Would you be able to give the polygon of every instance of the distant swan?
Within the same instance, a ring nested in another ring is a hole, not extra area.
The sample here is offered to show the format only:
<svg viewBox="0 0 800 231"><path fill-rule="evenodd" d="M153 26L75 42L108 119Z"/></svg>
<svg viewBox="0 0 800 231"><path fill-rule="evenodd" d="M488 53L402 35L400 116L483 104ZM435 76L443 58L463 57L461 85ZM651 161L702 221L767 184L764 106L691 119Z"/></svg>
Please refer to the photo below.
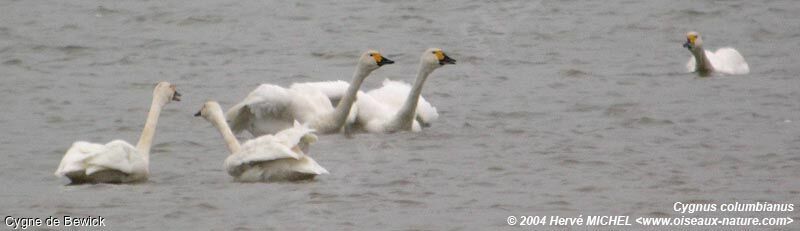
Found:
<svg viewBox="0 0 800 231"><path fill-rule="evenodd" d="M180 101L180 95L176 90L176 86L166 82L159 82L154 90L152 102L145 125L138 143L135 147L122 140L114 140L104 145L80 141L73 143L72 147L68 150L62 159L55 175L60 177L65 176L70 179L72 184L89 183L128 183L144 181L149 177L149 155L159 115L163 107L171 101Z"/></svg>
<svg viewBox="0 0 800 231"><path fill-rule="evenodd" d="M316 88L300 85L293 86L288 89L275 85L263 84L249 94L243 101L229 109L226 115L226 119L231 126L234 133L239 133L245 129L255 136L259 136L267 134L273 134L284 129L292 127L292 123L296 120L309 125L309 127L321 133L332 133L340 131L346 120L356 99L356 94L364 79L373 71L384 65L395 63L382 56L379 52L371 50L364 53L360 56L351 84L334 109L327 96Z"/></svg>
<svg viewBox="0 0 800 231"><path fill-rule="evenodd" d="M418 131L421 129L419 123L414 119L430 113L429 119L439 116L437 112L434 117L435 109L431 112L417 112L420 97L423 85L429 75L436 69L446 64L455 64L456 60L452 59L444 53L441 49L435 48L431 48L422 53L418 74L414 84L409 90L404 90L408 87L403 85L403 83L393 82L384 82L384 87L365 94L359 94L357 104L358 112L356 121L360 126L369 132L378 133L384 132L388 133L403 130ZM426 106L431 106L425 100Z"/></svg>
<svg viewBox="0 0 800 231"><path fill-rule="evenodd" d="M745 74L749 73L749 66L741 54L737 50L728 47L720 48L715 52L711 52L703 49L703 42L698 32L687 32L687 40L683 46L689 50L693 54L686 66L689 72L697 72L702 75L707 75L713 72L717 72L725 74Z"/></svg>
<svg viewBox="0 0 800 231"><path fill-rule="evenodd" d="M293 127L281 131L274 135L265 135L250 140L241 145L235 137L224 119L222 109L216 101L208 101L195 116L201 116L215 126L221 134L230 152L224 163L226 170L236 181L249 182L295 181L313 179L316 175L327 174L329 172L307 155L309 145L318 139L313 133L313 130L301 125L295 121Z"/></svg>

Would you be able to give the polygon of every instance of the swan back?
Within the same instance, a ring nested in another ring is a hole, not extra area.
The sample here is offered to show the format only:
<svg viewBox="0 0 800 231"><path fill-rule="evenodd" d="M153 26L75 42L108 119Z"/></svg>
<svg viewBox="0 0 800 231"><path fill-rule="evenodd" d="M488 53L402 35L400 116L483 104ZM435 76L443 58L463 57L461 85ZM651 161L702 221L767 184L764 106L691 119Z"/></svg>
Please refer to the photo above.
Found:
<svg viewBox="0 0 800 231"><path fill-rule="evenodd" d="M268 84L262 84L248 95L243 101L235 105L228 110L225 115L226 120L230 126L234 134L240 133L244 130L248 130L252 131L254 123L262 122L263 118L271 118L271 121L266 121L263 123L268 123L272 121L278 122L293 117L292 111L288 109L292 103L293 99L293 94L288 90L279 86ZM281 127L285 125L280 124L276 127Z"/></svg>
<svg viewBox="0 0 800 231"><path fill-rule="evenodd" d="M119 182L128 182L146 179L149 173L147 161L138 153L135 147L122 140L115 140L105 144L98 144L80 141L74 143L64 156L55 173L55 176L80 177L85 179L70 179L74 182L92 181L91 175L103 171L115 171L120 172L124 179L117 179L112 181Z"/></svg>
<svg viewBox="0 0 800 231"><path fill-rule="evenodd" d="M411 90L411 85L407 83L399 81L393 81L387 78L383 82L383 86L377 89L371 90L367 92L374 100L385 103L389 107L398 110L403 104ZM423 96L420 96L417 104L416 113L417 117L424 123L429 123L437 119L439 115L437 109L430 104Z"/></svg>

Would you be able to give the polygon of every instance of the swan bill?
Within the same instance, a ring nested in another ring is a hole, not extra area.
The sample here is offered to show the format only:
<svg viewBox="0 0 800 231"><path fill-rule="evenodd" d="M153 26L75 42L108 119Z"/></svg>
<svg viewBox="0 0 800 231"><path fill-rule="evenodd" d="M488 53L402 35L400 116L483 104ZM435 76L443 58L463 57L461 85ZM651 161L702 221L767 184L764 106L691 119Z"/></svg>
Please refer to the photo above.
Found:
<svg viewBox="0 0 800 231"><path fill-rule="evenodd" d="M379 54L376 54L376 55L372 57L375 57L376 61L378 66L382 66L388 64L393 64L394 62L394 61L384 57Z"/></svg>
<svg viewBox="0 0 800 231"><path fill-rule="evenodd" d="M455 65L456 64L456 60L451 58L445 54L443 53L442 53L444 57L439 61L440 63L440 65L451 64Z"/></svg>
<svg viewBox="0 0 800 231"><path fill-rule="evenodd" d="M451 64L456 64L456 60L451 58L445 54L442 50L438 49L437 49L432 52L435 56L437 60L438 60L440 65Z"/></svg>
<svg viewBox="0 0 800 231"><path fill-rule="evenodd" d="M195 116L193 117L200 117L202 115L202 111L203 110L199 111L193 115Z"/></svg>
<svg viewBox="0 0 800 231"><path fill-rule="evenodd" d="M687 38L686 42L683 45L683 47L688 49L691 50L695 47L697 46L697 41L699 36L700 35L696 32L691 31L693 32L688 32L686 36Z"/></svg>
<svg viewBox="0 0 800 231"><path fill-rule="evenodd" d="M181 94L176 91L175 92L172 97L172 100L175 101L181 101Z"/></svg>

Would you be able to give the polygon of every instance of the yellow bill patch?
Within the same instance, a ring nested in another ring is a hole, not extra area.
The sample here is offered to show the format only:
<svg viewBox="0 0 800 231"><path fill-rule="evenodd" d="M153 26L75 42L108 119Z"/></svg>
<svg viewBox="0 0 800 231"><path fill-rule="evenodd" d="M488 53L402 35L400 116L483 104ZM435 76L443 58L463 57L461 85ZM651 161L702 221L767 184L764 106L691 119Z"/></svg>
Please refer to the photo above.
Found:
<svg viewBox="0 0 800 231"><path fill-rule="evenodd" d="M439 51L435 51L434 53L439 61L444 60L444 54L440 49Z"/></svg>
<svg viewBox="0 0 800 231"><path fill-rule="evenodd" d="M381 62L383 58L381 54L379 53L373 53L372 57L375 59L376 63L380 63Z"/></svg>
<svg viewBox="0 0 800 231"><path fill-rule="evenodd" d="M697 37L696 35L690 34L692 35L688 35L687 37L691 45L692 43L694 46L695 42L695 41Z"/></svg>

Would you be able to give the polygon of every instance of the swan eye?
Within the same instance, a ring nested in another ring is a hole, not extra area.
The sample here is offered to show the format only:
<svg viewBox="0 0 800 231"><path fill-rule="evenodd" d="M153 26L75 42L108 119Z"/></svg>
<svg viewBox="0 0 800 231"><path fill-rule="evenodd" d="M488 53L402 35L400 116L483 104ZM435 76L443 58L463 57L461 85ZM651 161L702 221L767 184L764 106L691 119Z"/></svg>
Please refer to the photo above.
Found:
<svg viewBox="0 0 800 231"><path fill-rule="evenodd" d="M436 51L432 51L432 54L436 54Z"/></svg>
<svg viewBox="0 0 800 231"><path fill-rule="evenodd" d="M376 63L381 63L381 62L383 58L380 54L375 54L371 53L370 56L374 59Z"/></svg>

